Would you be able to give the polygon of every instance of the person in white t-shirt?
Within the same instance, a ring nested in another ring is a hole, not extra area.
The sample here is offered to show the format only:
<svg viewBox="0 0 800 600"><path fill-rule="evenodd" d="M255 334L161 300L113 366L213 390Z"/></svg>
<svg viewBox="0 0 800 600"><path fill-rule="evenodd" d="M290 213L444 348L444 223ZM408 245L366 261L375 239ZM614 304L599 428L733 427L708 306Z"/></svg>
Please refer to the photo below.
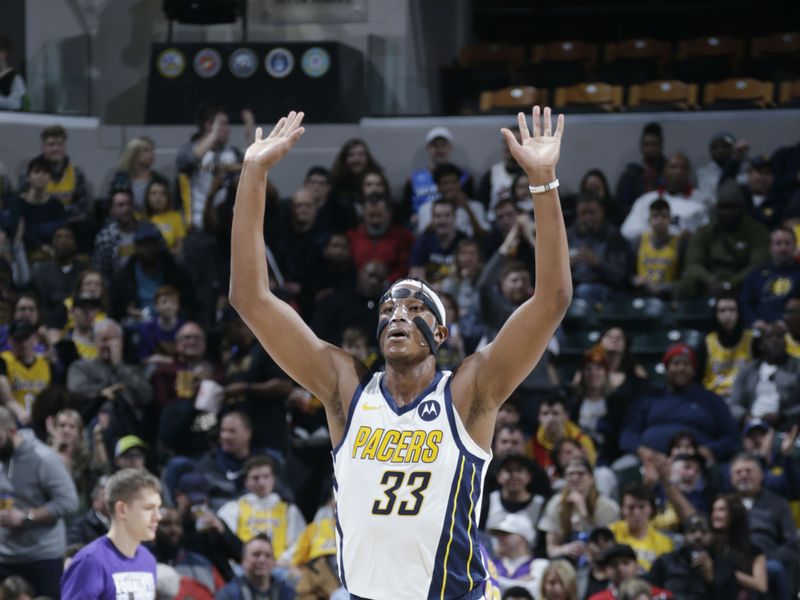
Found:
<svg viewBox="0 0 800 600"><path fill-rule="evenodd" d="M712 199L705 193L690 184L690 162L684 154L675 153L668 160L664 170L664 186L644 194L635 201L628 216L622 225L621 230L622 235L631 242L648 230L649 206L656 198L663 198L669 203L672 220L669 233L678 234L686 231L693 232L708 221Z"/></svg>

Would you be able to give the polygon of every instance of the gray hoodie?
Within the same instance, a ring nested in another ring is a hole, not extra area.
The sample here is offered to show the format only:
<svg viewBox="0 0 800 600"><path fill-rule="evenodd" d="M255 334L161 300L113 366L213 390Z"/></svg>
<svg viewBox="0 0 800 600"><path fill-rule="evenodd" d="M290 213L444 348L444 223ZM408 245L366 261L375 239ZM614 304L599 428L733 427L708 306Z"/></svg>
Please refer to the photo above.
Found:
<svg viewBox="0 0 800 600"><path fill-rule="evenodd" d="M34 437L29 430L19 431L22 441L8 462L1 462L0 487L12 490L14 507L26 513L31 509L45 506L54 520L49 524L39 524L32 526L27 523L16 529L0 528L0 563L16 563L61 558L66 550L66 538L64 518L77 511L79 507L77 492L73 481L62 461L56 453Z"/></svg>

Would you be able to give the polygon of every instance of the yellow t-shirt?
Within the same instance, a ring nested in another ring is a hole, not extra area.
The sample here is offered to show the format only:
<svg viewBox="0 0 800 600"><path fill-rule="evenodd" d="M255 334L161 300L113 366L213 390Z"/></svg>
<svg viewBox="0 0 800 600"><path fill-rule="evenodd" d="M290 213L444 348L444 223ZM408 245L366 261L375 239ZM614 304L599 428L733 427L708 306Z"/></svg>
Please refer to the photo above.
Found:
<svg viewBox="0 0 800 600"><path fill-rule="evenodd" d="M648 526L647 533L644 538L635 538L629 532L627 524L624 520L620 520L609 525L609 529L613 532L617 543L630 545L636 553L638 563L645 571L649 571L656 558L673 550L673 544L670 538L659 532L651 525Z"/></svg>
<svg viewBox="0 0 800 600"><path fill-rule="evenodd" d="M705 388L723 397L730 395L731 389L737 374L752 358L751 347L753 336L753 331L748 329L743 332L742 337L738 344L731 348L726 347L721 344L717 332L710 332L705 339L707 354L706 366L703 380L703 384Z"/></svg>
<svg viewBox="0 0 800 600"><path fill-rule="evenodd" d="M657 248L652 244L651 232L643 232L640 242L637 258L637 275L646 277L647 281L656 284L668 283L672 282L677 278L678 260L678 249L679 237L675 235L670 236L669 242L661 248Z"/></svg>
<svg viewBox="0 0 800 600"><path fill-rule="evenodd" d="M800 358L800 340L795 340L788 331L785 335L786 347L787 353L791 356L796 358Z"/></svg>
<svg viewBox="0 0 800 600"><path fill-rule="evenodd" d="M51 383L51 370L47 359L40 355L36 356L32 364L27 366L16 358L12 351L3 351L0 355L5 363L6 375L8 379L14 399L30 414L33 403L38 395Z"/></svg>
<svg viewBox="0 0 800 600"><path fill-rule="evenodd" d="M166 244L170 249L174 249L186 236L186 229L181 215L178 211L172 210L167 212L151 216L150 221L159 229Z"/></svg>

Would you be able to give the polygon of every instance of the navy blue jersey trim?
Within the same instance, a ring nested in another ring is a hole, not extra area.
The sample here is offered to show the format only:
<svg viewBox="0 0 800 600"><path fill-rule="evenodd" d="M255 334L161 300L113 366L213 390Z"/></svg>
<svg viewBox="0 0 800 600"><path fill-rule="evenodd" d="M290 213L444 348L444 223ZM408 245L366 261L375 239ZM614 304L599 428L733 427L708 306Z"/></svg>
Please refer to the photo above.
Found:
<svg viewBox="0 0 800 600"><path fill-rule="evenodd" d="M479 470L483 468L485 459L474 454L469 451L464 444L461 438L456 422L455 408L453 404L451 392L451 384L453 379L452 375L445 384L445 407L452 434L455 441L460 452L467 456L470 460L474 462Z"/></svg>
<svg viewBox="0 0 800 600"><path fill-rule="evenodd" d="M339 577L342 584L346 589L346 578L344 570L343 543L344 534L343 533L338 515L338 498L335 504L334 509L335 523L336 529L339 535L338 560L337 561L338 565ZM338 493L338 483L334 474L333 479L333 487Z"/></svg>
<svg viewBox="0 0 800 600"><path fill-rule="evenodd" d="M425 397L435 390L443 375L442 372L437 371L435 376L431 383L417 396L413 402L401 407L397 404L393 397L386 387L385 380L385 373L382 374L380 382L380 389L389 406L398 416L415 409Z"/></svg>
<svg viewBox="0 0 800 600"><path fill-rule="evenodd" d="M370 372L365 375L362 378L353 394L350 404L343 434L339 443L331 451L334 461L338 451L342 446L347 437L356 407L360 399L364 389L366 388L374 374Z"/></svg>

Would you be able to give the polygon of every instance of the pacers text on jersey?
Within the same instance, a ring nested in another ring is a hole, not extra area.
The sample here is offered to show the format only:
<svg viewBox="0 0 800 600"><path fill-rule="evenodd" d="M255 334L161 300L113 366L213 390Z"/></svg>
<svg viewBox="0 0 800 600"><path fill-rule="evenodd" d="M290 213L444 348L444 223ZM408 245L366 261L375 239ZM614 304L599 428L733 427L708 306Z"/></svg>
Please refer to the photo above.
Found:
<svg viewBox="0 0 800 600"><path fill-rule="evenodd" d="M393 429L373 428L366 426L361 426L356 435L353 446L352 457L367 460L396 463L431 463L435 461L439 452L439 446L443 438L443 432L439 430L407 430L401 431Z"/></svg>

